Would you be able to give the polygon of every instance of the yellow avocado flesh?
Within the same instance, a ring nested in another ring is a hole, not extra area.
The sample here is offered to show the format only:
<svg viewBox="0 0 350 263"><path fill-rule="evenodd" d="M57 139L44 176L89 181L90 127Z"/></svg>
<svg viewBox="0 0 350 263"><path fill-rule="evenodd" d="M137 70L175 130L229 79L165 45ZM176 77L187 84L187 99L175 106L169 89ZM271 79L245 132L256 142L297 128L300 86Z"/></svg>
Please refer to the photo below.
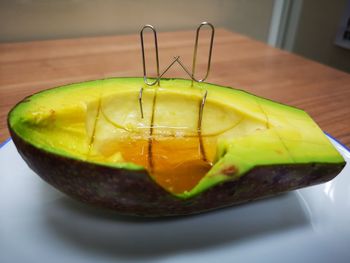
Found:
<svg viewBox="0 0 350 263"><path fill-rule="evenodd" d="M197 84L192 88L190 81L174 79L162 80L160 87L145 87L141 78L116 78L69 85L41 92L32 96L15 107L10 114L9 121L15 132L28 142L51 153L122 169L137 170L147 169L154 181L166 190L181 198L188 198L224 181L238 179L254 167L263 165L322 163L341 163L343 159L331 144L317 125L304 111L254 96L243 91L205 83ZM206 89L208 93L202 115L202 122L199 121L200 107ZM143 86L142 106L143 114L142 119L138 97Z"/></svg>

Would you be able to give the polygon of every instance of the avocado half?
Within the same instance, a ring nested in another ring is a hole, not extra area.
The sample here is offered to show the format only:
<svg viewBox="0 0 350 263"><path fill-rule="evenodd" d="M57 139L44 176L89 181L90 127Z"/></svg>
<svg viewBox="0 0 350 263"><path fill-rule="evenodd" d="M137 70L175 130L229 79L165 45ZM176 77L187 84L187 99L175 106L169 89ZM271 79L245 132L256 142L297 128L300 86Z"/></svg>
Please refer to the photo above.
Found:
<svg viewBox="0 0 350 263"><path fill-rule="evenodd" d="M17 149L30 168L47 182L68 195L85 202L112 209L120 213L147 216L166 216L196 213L262 198L295 189L328 181L340 173L345 164L344 160L310 116L302 110L261 98L240 90L206 83L196 83L192 86L191 81L179 79L162 79L160 87L146 87L142 78L112 78L67 85L43 91L26 98L15 106L8 115L8 127ZM205 90L207 96L202 112L201 107ZM141 86L143 90L141 99L142 115L139 98Z"/></svg>

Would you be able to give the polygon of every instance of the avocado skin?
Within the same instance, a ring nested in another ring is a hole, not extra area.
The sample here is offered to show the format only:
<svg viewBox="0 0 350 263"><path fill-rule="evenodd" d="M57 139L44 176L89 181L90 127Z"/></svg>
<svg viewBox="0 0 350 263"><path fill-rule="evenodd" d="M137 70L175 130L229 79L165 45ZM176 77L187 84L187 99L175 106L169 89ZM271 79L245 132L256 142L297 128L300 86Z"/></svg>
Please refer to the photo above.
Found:
<svg viewBox="0 0 350 263"><path fill-rule="evenodd" d="M304 187L329 181L339 174L345 165L345 162L332 164L321 163L277 165L256 167L238 180L228 181L215 186L192 198L184 200L175 197L153 182L146 170L136 171L114 168L55 155L28 143L21 138L10 128L12 138L20 154L29 166L33 170L44 180L59 190L76 199L96 206L111 209L121 214L152 217L185 215L203 212L259 199Z"/></svg>

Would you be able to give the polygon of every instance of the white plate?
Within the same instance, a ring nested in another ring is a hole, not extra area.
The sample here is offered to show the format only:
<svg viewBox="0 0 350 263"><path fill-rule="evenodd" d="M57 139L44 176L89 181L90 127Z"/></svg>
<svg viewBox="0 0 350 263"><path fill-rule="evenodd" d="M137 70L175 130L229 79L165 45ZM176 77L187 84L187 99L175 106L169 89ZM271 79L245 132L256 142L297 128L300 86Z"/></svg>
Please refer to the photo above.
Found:
<svg viewBox="0 0 350 263"><path fill-rule="evenodd" d="M343 172L330 182L281 195L277 197L194 216L157 220L123 217L112 213L89 207L68 198L45 183L29 169L17 152L11 140L0 149L0 263L35 262L55 263L124 262L136 261L151 262L246 262L350 262L350 152L331 138L331 140L348 163Z"/></svg>

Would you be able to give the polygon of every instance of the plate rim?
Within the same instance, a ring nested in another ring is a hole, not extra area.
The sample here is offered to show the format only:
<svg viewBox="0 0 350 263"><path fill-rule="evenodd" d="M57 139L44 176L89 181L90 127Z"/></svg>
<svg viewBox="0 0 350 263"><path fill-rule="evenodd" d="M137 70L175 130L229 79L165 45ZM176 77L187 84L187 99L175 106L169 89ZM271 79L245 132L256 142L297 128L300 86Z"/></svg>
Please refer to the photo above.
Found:
<svg viewBox="0 0 350 263"><path fill-rule="evenodd" d="M0 142L0 149L6 145L6 144L12 140L12 138L10 137L6 139L2 142Z"/></svg>

